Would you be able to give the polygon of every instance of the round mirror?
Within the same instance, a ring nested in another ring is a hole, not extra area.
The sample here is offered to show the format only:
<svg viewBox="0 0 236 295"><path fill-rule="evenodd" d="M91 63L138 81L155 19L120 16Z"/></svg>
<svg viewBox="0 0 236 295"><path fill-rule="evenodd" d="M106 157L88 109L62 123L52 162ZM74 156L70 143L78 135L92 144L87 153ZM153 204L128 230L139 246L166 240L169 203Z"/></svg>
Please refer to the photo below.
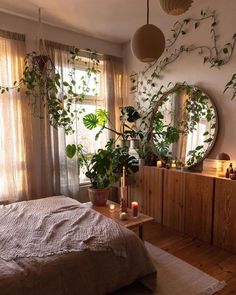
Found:
<svg viewBox="0 0 236 295"><path fill-rule="evenodd" d="M177 85L170 90L163 94L154 107L151 121L152 127L152 140L154 151L166 164L171 162L178 167L191 167L197 165L208 155L213 146L217 136L218 122L217 111L211 99L200 89L194 86L190 86L185 84Z"/></svg>

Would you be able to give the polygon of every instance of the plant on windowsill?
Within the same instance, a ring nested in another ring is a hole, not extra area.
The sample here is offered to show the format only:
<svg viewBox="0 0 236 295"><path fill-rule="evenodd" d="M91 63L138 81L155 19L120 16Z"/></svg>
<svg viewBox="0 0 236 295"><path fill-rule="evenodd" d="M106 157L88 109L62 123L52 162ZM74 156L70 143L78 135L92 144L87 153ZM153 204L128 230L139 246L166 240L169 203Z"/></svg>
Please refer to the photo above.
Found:
<svg viewBox="0 0 236 295"><path fill-rule="evenodd" d="M89 178L92 186L88 189L90 201L96 206L105 206L108 198L111 186L120 179L124 166L128 175L134 173L138 171L138 162L135 157L129 155L128 150L119 146L114 146L114 140L109 140L106 145L105 149L99 149L94 155L90 156L86 155L81 144L77 144L67 145L66 150L67 157L72 158L75 156L77 157L77 161L79 166L86 166L86 171L85 175Z"/></svg>

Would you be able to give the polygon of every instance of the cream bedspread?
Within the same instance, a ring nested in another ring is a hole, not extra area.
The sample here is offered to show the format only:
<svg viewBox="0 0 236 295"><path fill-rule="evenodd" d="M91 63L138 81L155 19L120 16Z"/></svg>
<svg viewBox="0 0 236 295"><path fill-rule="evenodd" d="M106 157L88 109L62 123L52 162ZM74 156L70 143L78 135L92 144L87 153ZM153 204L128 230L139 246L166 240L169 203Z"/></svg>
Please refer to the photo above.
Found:
<svg viewBox="0 0 236 295"><path fill-rule="evenodd" d="M144 277L152 278L155 283L155 269L142 243L134 233L106 218L91 209L85 208L78 202L67 197L59 196L33 201L17 203L0 207L0 295L98 295L106 294ZM18 226L20 217L23 221ZM65 221L60 224L60 217ZM31 209L34 213L32 218ZM45 219L44 215L49 216ZM72 234L73 230L76 234Z"/></svg>
<svg viewBox="0 0 236 295"><path fill-rule="evenodd" d="M16 258L37 257L41 257L70 252L87 250L98 251L103 251L112 250L115 255L126 256L124 237L117 223L108 219L94 211L88 208L84 208L76 201L72 199L58 196L59 197L53 197L31 201L27 201L16 203L2 207L0 217L0 258L7 260L11 260Z"/></svg>

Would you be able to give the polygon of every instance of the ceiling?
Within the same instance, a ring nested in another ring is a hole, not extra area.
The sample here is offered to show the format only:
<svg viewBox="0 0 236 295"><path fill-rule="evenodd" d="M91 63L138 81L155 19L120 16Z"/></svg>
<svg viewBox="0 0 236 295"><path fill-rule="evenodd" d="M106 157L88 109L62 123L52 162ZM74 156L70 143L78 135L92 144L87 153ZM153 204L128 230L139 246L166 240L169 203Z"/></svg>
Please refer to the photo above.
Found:
<svg viewBox="0 0 236 295"><path fill-rule="evenodd" d="M146 0L65 0L25 0L21 1L17 0L0 0L0 11L6 12L12 14L23 17L28 19L37 20L38 8L41 7L42 22L59 27L85 34L94 37L117 43L123 43L129 40L137 28L145 23L146 19ZM162 28L166 25L172 24L177 18L164 14L160 7L159 0L150 0L150 22ZM204 2L204 0L194 0L197 2Z"/></svg>

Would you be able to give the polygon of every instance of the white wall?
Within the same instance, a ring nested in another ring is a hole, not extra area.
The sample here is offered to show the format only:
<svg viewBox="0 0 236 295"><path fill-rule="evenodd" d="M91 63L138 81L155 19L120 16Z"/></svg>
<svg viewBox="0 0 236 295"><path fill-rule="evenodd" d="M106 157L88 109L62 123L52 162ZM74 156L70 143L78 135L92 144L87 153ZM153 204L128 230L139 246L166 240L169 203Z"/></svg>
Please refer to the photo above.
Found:
<svg viewBox="0 0 236 295"><path fill-rule="evenodd" d="M48 40L68 45L75 46L85 49L88 48L95 50L101 53L108 54L116 56L122 56L122 49L120 45L114 43L91 37L70 31L44 24L43 27L43 35L46 40ZM26 35L26 40L27 52L34 50L36 45L36 38L38 30L38 26L37 22L36 22L1 12L0 13L0 29L20 33Z"/></svg>
<svg viewBox="0 0 236 295"><path fill-rule="evenodd" d="M163 77L160 81L160 85L167 85L169 81L176 82L180 82L185 81L189 84L197 85L206 91L211 97L215 103L219 114L219 132L217 141L209 157L214 159L218 152L225 152L229 154L232 159L236 159L236 99L231 102L231 93L223 94L224 86L230 79L232 74L236 72L236 47L231 62L219 69L216 68L210 69L209 65L203 64L203 58L198 55L196 51L188 54L184 54L176 61L167 67L163 73ZM175 21L179 19L183 19L189 17L199 17L201 9L205 9L216 10L219 22L219 31L217 32L219 36L219 43L222 47L226 43L232 40L233 33L236 33L236 0L195 0L196 5L183 16L176 17L165 15L165 21L162 17L159 27L163 30L166 38L171 37L170 30ZM184 36L177 44L177 46L181 44L186 45L201 45L206 44L211 46L212 42L210 36L210 21L207 21L196 30L192 28L190 33ZM125 61L126 70L128 75L134 72L142 71L144 68L144 64L138 61L132 54L130 50L130 44L128 43L123 45L123 54ZM134 98L131 94L127 96L126 104L134 104Z"/></svg>

